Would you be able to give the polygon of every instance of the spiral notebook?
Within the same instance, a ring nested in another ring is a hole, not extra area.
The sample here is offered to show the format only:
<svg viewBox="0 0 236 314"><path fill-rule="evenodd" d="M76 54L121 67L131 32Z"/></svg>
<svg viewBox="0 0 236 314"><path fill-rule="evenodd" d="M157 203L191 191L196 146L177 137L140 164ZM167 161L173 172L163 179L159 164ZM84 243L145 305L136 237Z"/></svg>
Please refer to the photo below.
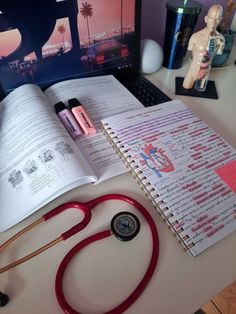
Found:
<svg viewBox="0 0 236 314"><path fill-rule="evenodd" d="M187 107L182 102L175 100L156 106L129 111L103 120L103 130L112 145L136 179L143 190L186 251L195 257L214 244L236 230L236 150L208 126Z"/></svg>

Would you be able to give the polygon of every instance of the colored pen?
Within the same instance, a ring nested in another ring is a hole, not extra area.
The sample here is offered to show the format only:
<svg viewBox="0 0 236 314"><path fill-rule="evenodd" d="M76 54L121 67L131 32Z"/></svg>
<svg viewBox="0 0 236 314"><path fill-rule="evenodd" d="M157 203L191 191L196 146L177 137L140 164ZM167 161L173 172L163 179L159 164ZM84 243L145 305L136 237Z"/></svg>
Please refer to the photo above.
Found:
<svg viewBox="0 0 236 314"><path fill-rule="evenodd" d="M88 115L83 107L79 101L75 98L71 99L69 99L68 102L69 107L74 116L86 135L96 134L96 130L88 116Z"/></svg>
<svg viewBox="0 0 236 314"><path fill-rule="evenodd" d="M58 102L58 103L54 105L55 111L58 116L65 127L71 136L73 140L82 135L83 133L82 129L80 127L74 117L70 111L63 102Z"/></svg>

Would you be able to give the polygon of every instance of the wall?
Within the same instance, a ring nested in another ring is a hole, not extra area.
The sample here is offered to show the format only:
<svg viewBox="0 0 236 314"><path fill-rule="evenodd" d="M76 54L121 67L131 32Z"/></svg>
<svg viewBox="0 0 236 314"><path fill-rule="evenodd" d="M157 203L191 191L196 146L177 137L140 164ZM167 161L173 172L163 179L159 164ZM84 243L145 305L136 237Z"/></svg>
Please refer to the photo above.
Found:
<svg viewBox="0 0 236 314"><path fill-rule="evenodd" d="M166 11L166 0L143 0L142 3L142 38L150 38L155 40L162 45L163 45L165 29ZM206 14L210 6L214 4L220 4L225 7L226 0L218 0L217 2L213 0L196 0L203 5L203 9L198 18L198 21L195 30L197 30L201 28L205 25L204 21L204 17Z"/></svg>

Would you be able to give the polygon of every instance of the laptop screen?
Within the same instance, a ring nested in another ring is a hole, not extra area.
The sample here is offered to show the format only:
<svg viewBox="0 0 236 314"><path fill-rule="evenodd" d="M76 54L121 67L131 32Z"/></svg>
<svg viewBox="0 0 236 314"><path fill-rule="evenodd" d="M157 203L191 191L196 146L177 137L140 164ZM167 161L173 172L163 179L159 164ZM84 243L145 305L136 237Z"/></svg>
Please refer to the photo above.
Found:
<svg viewBox="0 0 236 314"><path fill-rule="evenodd" d="M108 74L124 76L137 73L139 69L141 12L141 0L49 0L45 1L13 0L1 0L0 5L0 78L1 92L5 95L12 90L25 83L35 83L44 89L56 82L68 79Z"/></svg>

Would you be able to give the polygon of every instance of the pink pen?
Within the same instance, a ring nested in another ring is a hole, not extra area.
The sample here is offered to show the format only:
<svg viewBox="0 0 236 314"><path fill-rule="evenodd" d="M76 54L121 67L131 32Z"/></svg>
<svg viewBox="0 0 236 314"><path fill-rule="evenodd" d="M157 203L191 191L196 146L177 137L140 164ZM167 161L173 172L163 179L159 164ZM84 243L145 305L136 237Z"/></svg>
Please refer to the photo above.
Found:
<svg viewBox="0 0 236 314"><path fill-rule="evenodd" d="M88 116L88 115L83 107L79 101L75 98L68 100L68 104L70 109L80 126L83 130L86 135L96 134L96 130Z"/></svg>
<svg viewBox="0 0 236 314"><path fill-rule="evenodd" d="M63 102L58 102L58 103L54 105L55 111L58 116L65 127L71 136L74 141L75 139L83 134L83 132L70 111Z"/></svg>

